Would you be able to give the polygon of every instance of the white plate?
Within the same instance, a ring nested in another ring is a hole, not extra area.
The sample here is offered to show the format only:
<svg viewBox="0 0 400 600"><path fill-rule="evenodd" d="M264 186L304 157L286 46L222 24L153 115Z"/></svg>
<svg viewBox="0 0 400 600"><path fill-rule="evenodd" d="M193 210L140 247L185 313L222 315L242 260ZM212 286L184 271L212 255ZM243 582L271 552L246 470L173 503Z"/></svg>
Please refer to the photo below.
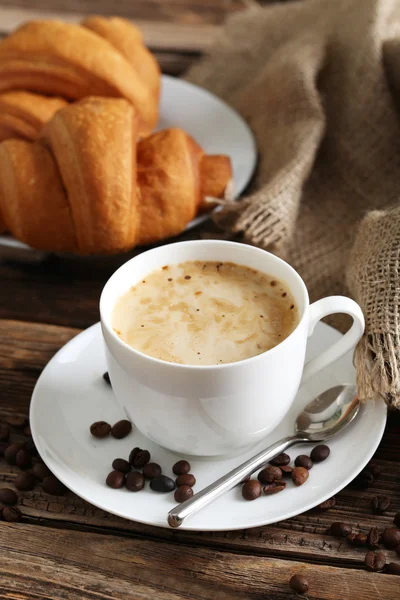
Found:
<svg viewBox="0 0 400 600"><path fill-rule="evenodd" d="M95 506L125 518L156 526L167 527L166 514L175 504L172 494L159 494L150 490L148 485L139 493L111 489L105 486L105 479L111 468L112 460L117 457L127 458L131 449L136 446L149 449L152 461L159 463L166 475L172 476L172 466L180 457L152 443L136 430L123 440L110 439L98 440L89 435L89 427L92 422L102 420L113 423L125 417L117 405L111 389L101 378L106 368L100 324L96 324L75 337L54 356L42 373L36 385L31 402L30 421L34 440L42 458L54 474L71 490ZM332 452L328 460L313 467L308 482L298 489L290 483L286 490L275 496L264 496L253 502L247 502L241 497L240 488L234 489L195 515L182 525L182 529L211 531L250 528L280 521L304 512L334 495L352 480L371 458L382 437L386 421L386 407L382 401L372 401L363 407L355 422L329 443ZM325 389L343 383L353 383L355 379L352 356L348 354L308 383L299 393L290 412L283 423L263 442L240 456L210 460L189 460L197 480L195 491L201 489L269 444L291 433L293 420L300 408ZM342 335L323 323L319 323L309 343L308 356L316 355ZM293 458L301 453L310 453L311 446L302 445L289 452Z"/></svg>
<svg viewBox="0 0 400 600"><path fill-rule="evenodd" d="M248 184L255 168L257 157L256 144L251 130L241 116L224 102L209 92L195 85L167 75L162 75L162 89L160 101L160 116L157 130L172 127L180 127L188 133L200 144L207 154L225 154L231 158L234 178L234 198L238 197ZM0 235L0 246L24 249L31 249L26 245L8 235ZM191 229L208 219L210 215L201 215L189 223L186 229Z"/></svg>

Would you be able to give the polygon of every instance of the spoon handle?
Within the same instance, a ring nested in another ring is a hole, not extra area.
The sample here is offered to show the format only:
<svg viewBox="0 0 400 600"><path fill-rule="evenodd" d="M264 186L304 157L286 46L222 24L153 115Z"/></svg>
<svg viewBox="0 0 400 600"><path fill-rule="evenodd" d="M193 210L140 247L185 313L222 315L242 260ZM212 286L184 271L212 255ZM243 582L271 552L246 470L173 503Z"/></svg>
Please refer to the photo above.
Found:
<svg viewBox="0 0 400 600"><path fill-rule="evenodd" d="M184 520L198 511L241 482L247 477L264 466L272 459L296 443L304 443L309 442L309 438L298 436L290 436L279 441L259 453L255 456L249 459L196 494L193 497L172 509L168 514L168 522L171 527L176 528L180 526Z"/></svg>

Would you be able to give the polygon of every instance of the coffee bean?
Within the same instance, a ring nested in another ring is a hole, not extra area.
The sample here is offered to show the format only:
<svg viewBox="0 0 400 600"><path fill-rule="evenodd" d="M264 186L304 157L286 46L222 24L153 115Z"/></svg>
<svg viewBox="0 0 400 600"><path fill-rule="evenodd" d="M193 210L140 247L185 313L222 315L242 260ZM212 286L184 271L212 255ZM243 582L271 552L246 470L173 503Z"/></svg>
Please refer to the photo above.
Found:
<svg viewBox="0 0 400 600"><path fill-rule="evenodd" d="M376 572L378 571L382 571L385 566L386 560L384 553L381 551L375 552L369 551L366 555L364 560L367 570Z"/></svg>
<svg viewBox="0 0 400 600"><path fill-rule="evenodd" d="M298 594L305 594L309 589L309 585L308 581L304 576L296 574L290 580L290 586L292 590Z"/></svg>
<svg viewBox="0 0 400 600"><path fill-rule="evenodd" d="M25 468L30 468L32 464L32 462L31 455L24 449L22 449L17 452L16 456L15 463L18 467L22 469Z"/></svg>
<svg viewBox="0 0 400 600"><path fill-rule="evenodd" d="M110 377L108 372L106 372L103 374L103 378L106 383L111 386L111 382Z"/></svg>
<svg viewBox="0 0 400 600"><path fill-rule="evenodd" d="M295 466L297 467L301 467L305 468L308 470L312 469L313 463L311 459L311 458L306 455L300 455L296 457L295 462Z"/></svg>
<svg viewBox="0 0 400 600"><path fill-rule="evenodd" d="M396 563L392 562L386 566L385 571L386 573L394 575L400 575L400 563Z"/></svg>
<svg viewBox="0 0 400 600"><path fill-rule="evenodd" d="M29 438L24 444L24 450L25 450L32 456L36 456L39 454L38 453L37 449L33 440L33 438Z"/></svg>
<svg viewBox="0 0 400 600"><path fill-rule="evenodd" d="M113 426L111 430L111 434L114 438L118 439L122 439L126 437L132 430L132 425L130 421L126 420L121 420L116 423Z"/></svg>
<svg viewBox="0 0 400 600"><path fill-rule="evenodd" d="M174 464L172 469L174 474L176 475L180 475L189 473L191 467L189 462L185 460L180 460Z"/></svg>
<svg viewBox="0 0 400 600"><path fill-rule="evenodd" d="M187 500L193 496L193 490L191 486L187 485L182 485L176 489L174 496L175 501L179 503L181 503Z"/></svg>
<svg viewBox="0 0 400 600"><path fill-rule="evenodd" d="M1 488L0 491L0 502L7 505L13 505L17 504L18 500L18 498L17 493L13 490L9 488Z"/></svg>
<svg viewBox="0 0 400 600"><path fill-rule="evenodd" d="M397 514L395 515L393 520L394 524L400 528L400 511L399 513L395 513Z"/></svg>
<svg viewBox="0 0 400 600"><path fill-rule="evenodd" d="M138 471L132 471L126 476L125 485L129 491L136 492L140 491L144 488L145 480L143 474Z"/></svg>
<svg viewBox="0 0 400 600"><path fill-rule="evenodd" d="M4 452L4 458L6 459L7 463L11 465L15 465L16 463L16 456L19 451L23 448L23 445L19 443L14 443L10 445L9 445L5 451Z"/></svg>
<svg viewBox="0 0 400 600"><path fill-rule="evenodd" d="M135 454L133 458L133 460L131 460L131 458L132 452L129 458L129 462L136 468L140 468L142 467L150 461L150 454L147 450L143 450L139 448L137 452Z"/></svg>
<svg viewBox="0 0 400 600"><path fill-rule="evenodd" d="M10 428L5 424L0 424L0 441L2 442L6 442L9 440L10 434Z"/></svg>
<svg viewBox="0 0 400 600"><path fill-rule="evenodd" d="M107 422L103 421L99 421L94 423L90 426L90 432L95 438L99 438L99 439L107 437L110 433L111 431L111 427Z"/></svg>
<svg viewBox="0 0 400 600"><path fill-rule="evenodd" d="M366 469L363 469L360 473L352 482L352 486L355 488L360 490L367 489L372 482L373 484L374 478L374 477L372 473Z"/></svg>
<svg viewBox="0 0 400 600"><path fill-rule="evenodd" d="M351 528L348 524L341 522L333 522L330 527L329 531L331 535L339 537L347 537L351 532Z"/></svg>
<svg viewBox="0 0 400 600"><path fill-rule="evenodd" d="M259 481L251 479L245 483L242 488L242 495L245 500L252 501L260 497L262 489Z"/></svg>
<svg viewBox="0 0 400 600"><path fill-rule="evenodd" d="M11 415L13 416L9 416L6 420L7 424L13 427L17 428L21 428L25 427L28 423L28 419L24 416L16 415Z"/></svg>
<svg viewBox="0 0 400 600"><path fill-rule="evenodd" d="M369 463L366 468L366 470L370 472L373 476L374 478L378 478L381 474L381 470L379 466L373 463Z"/></svg>
<svg viewBox="0 0 400 600"><path fill-rule="evenodd" d="M282 491L286 488L286 482L282 480L274 480L276 481L266 484L263 488L263 490L266 495L272 495L278 493Z"/></svg>
<svg viewBox="0 0 400 600"><path fill-rule="evenodd" d="M122 458L117 458L112 462L112 466L115 471L117 471L121 472L125 474L130 472L131 470L131 466L129 462Z"/></svg>
<svg viewBox="0 0 400 600"><path fill-rule="evenodd" d="M270 466L261 470L258 475L258 479L262 484L266 484L271 483L276 480L280 480L282 477L282 470L278 467L274 466Z"/></svg>
<svg viewBox="0 0 400 600"><path fill-rule="evenodd" d="M326 511L336 506L336 498L334 497L332 497L323 502L319 505L316 508L316 510Z"/></svg>
<svg viewBox="0 0 400 600"><path fill-rule="evenodd" d="M150 481L150 488L155 491L164 493L173 491L175 488L175 482L170 478L164 475L159 475Z"/></svg>
<svg viewBox="0 0 400 600"><path fill-rule="evenodd" d="M374 550L378 548L379 548L379 544L380 536L378 529L376 527L372 528L371 528L368 534L367 541L367 545L370 550Z"/></svg>
<svg viewBox="0 0 400 600"><path fill-rule="evenodd" d="M133 448L129 455L129 456L128 460L132 466L135 459L136 456L141 449L138 447L134 447L136 448Z"/></svg>
<svg viewBox="0 0 400 600"><path fill-rule="evenodd" d="M196 484L196 480L193 474L187 473L188 474L183 474L178 476L176 480L176 485L179 486L186 485L192 487Z"/></svg>
<svg viewBox="0 0 400 600"><path fill-rule="evenodd" d="M3 509L2 516L5 521L10 522L16 522L22 519L22 513L18 507L12 506L13 507L8 506Z"/></svg>
<svg viewBox="0 0 400 600"><path fill-rule="evenodd" d="M363 534L364 533L352 534L352 533L347 536L347 540L353 545L357 547L361 547L366 545L367 543L367 535Z"/></svg>
<svg viewBox="0 0 400 600"><path fill-rule="evenodd" d="M329 457L330 453L330 448L326 445L321 444L321 445L316 446L312 451L311 450L310 457L313 463L319 463L325 460Z"/></svg>
<svg viewBox="0 0 400 600"><path fill-rule="evenodd" d="M307 469L303 467L295 467L292 472L291 475L293 481L296 486L300 486L304 484L307 480L309 476L309 473Z"/></svg>
<svg viewBox="0 0 400 600"><path fill-rule="evenodd" d="M29 491L33 490L36 481L34 475L30 472L20 472L17 476L14 482L16 488L21 491Z"/></svg>
<svg viewBox="0 0 400 600"><path fill-rule="evenodd" d="M273 459L270 462L271 465L280 467L288 465L290 462L290 456L285 453L281 453L281 454L277 456Z"/></svg>
<svg viewBox="0 0 400 600"><path fill-rule="evenodd" d="M160 475L161 475L162 471L161 466L156 463L147 463L143 468L143 474L145 478L151 480Z"/></svg>
<svg viewBox="0 0 400 600"><path fill-rule="evenodd" d="M28 425L24 428L23 433L26 437L32 437L32 433L31 430L30 425Z"/></svg>
<svg viewBox="0 0 400 600"><path fill-rule="evenodd" d="M4 456L4 454L9 445L9 443L7 442L0 442L0 456Z"/></svg>
<svg viewBox="0 0 400 600"><path fill-rule="evenodd" d="M42 481L43 481L45 477L52 475L51 471L48 468L45 464L41 463L36 463L38 464L35 464L32 471L34 476L38 479Z"/></svg>
<svg viewBox="0 0 400 600"><path fill-rule="evenodd" d="M50 475L45 477L42 483L43 490L48 494L58 496L64 495L67 491L67 489L62 482L57 479L54 475Z"/></svg>
<svg viewBox="0 0 400 600"><path fill-rule="evenodd" d="M392 527L384 530L382 537L382 541L384 545L387 549L394 549L400 545L400 529L394 528L396 527Z"/></svg>
<svg viewBox="0 0 400 600"><path fill-rule="evenodd" d="M391 502L390 498L386 496L376 496L372 499L371 504L371 506L374 514L380 515L384 513L390 506Z"/></svg>
<svg viewBox="0 0 400 600"><path fill-rule="evenodd" d="M106 485L114 489L118 489L123 487L125 483L125 474L119 471L113 470L108 475L106 479Z"/></svg>

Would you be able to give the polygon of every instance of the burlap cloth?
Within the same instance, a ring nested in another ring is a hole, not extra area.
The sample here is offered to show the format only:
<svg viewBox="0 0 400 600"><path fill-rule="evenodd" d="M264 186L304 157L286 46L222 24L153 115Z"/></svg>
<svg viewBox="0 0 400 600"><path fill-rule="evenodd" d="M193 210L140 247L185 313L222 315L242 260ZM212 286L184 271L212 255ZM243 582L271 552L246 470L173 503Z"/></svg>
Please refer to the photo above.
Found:
<svg viewBox="0 0 400 600"><path fill-rule="evenodd" d="M378 391L390 405L400 407L400 121L400 36L400 0L301 0L261 8L256 5L230 19L212 51L189 71L187 79L207 88L225 100L241 113L253 129L258 143L259 157L258 173L250 191L237 208L228 204L222 212L222 224L229 225L232 234L241 233L244 241L270 250L284 257L297 269L306 282L313 300L331 294L350 294L361 304L366 318L366 333L356 350L355 359L360 397L367 399Z"/></svg>

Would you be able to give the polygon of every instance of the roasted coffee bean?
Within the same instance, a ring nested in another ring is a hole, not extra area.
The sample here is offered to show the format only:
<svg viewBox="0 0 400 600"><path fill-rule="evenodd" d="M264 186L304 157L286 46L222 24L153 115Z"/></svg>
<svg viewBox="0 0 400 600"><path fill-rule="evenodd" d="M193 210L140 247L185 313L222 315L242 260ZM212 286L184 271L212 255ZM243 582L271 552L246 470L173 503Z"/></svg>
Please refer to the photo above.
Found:
<svg viewBox="0 0 400 600"><path fill-rule="evenodd" d="M262 484L266 484L271 483L276 480L280 480L282 477L282 470L278 467L274 466L270 466L261 470L258 475L258 479Z"/></svg>
<svg viewBox="0 0 400 600"><path fill-rule="evenodd" d="M384 513L390 506L391 502L389 497L385 496L376 496L372 499L371 504L371 506L374 513L375 514L380 515Z"/></svg>
<svg viewBox="0 0 400 600"><path fill-rule="evenodd" d="M281 453L281 454L277 456L273 459L270 462L271 465L280 467L283 466L289 465L290 461L290 456L285 453Z"/></svg>
<svg viewBox="0 0 400 600"><path fill-rule="evenodd" d="M242 495L245 500L251 501L256 499L260 497L262 488L260 482L256 480L251 479L245 483L242 488Z"/></svg>
<svg viewBox="0 0 400 600"><path fill-rule="evenodd" d="M114 470L109 473L106 479L106 485L114 489L118 489L123 487L125 483L125 474L119 471Z"/></svg>
<svg viewBox="0 0 400 600"><path fill-rule="evenodd" d="M309 476L309 472L306 468L302 467L295 467L292 472L291 475L293 481L296 486L300 486L304 484L307 480Z"/></svg>
<svg viewBox="0 0 400 600"><path fill-rule="evenodd" d="M384 569L386 561L385 554L381 551L376 552L370 551L366 554L364 562L367 570L376 572Z"/></svg>
<svg viewBox="0 0 400 600"><path fill-rule="evenodd" d="M193 496L193 490L191 486L187 485L180 485L176 490L174 496L175 501L179 503L181 503L187 500Z"/></svg>
<svg viewBox="0 0 400 600"><path fill-rule="evenodd" d="M0 441L2 442L6 442L9 440L10 434L10 427L5 424L0 424Z"/></svg>
<svg viewBox="0 0 400 600"><path fill-rule="evenodd" d="M18 498L17 493L13 490L10 488L1 488L0 491L0 502L7 505L13 505L17 504Z"/></svg>
<svg viewBox="0 0 400 600"><path fill-rule="evenodd" d="M400 511L398 514L397 512L393 520L394 524L400 528Z"/></svg>
<svg viewBox="0 0 400 600"><path fill-rule="evenodd" d="M192 487L196 484L196 480L193 474L187 473L188 474L183 474L178 476L176 480L176 485L179 486L186 485Z"/></svg>
<svg viewBox="0 0 400 600"><path fill-rule="evenodd" d="M394 575L400 575L400 563L391 562L386 566L385 571L386 573Z"/></svg>
<svg viewBox="0 0 400 600"><path fill-rule="evenodd" d="M22 519L22 514L19 508L15 506L9 506L4 508L2 513L2 517L5 521L10 522L16 522Z"/></svg>
<svg viewBox="0 0 400 600"><path fill-rule="evenodd" d="M23 433L26 437L32 437L32 433L31 430L30 425L28 425L24 428Z"/></svg>
<svg viewBox="0 0 400 600"><path fill-rule="evenodd" d="M291 477L291 474L294 468L288 465L282 465L278 468L280 468L283 477Z"/></svg>
<svg viewBox="0 0 400 600"><path fill-rule="evenodd" d="M57 479L54 475L50 475L45 477L42 483L43 490L48 494L58 496L64 495L67 491L67 489L62 482Z"/></svg>
<svg viewBox="0 0 400 600"><path fill-rule="evenodd" d="M43 481L45 477L52 475L51 471L48 468L45 464L41 463L36 463L38 464L35 464L32 471L34 476L41 481Z"/></svg>
<svg viewBox="0 0 400 600"><path fill-rule="evenodd" d="M4 456L4 454L6 450L9 446L9 443L7 442L0 442L0 456Z"/></svg>
<svg viewBox="0 0 400 600"><path fill-rule="evenodd" d="M14 482L16 488L21 491L30 491L34 488L36 481L34 475L30 472L20 472L17 476Z"/></svg>
<svg viewBox="0 0 400 600"><path fill-rule="evenodd" d="M180 460L174 464L172 470L175 475L179 475L186 474L190 472L190 464L188 461L184 460Z"/></svg>
<svg viewBox="0 0 400 600"><path fill-rule="evenodd" d="M138 447L134 447L136 448L133 448L129 455L129 456L128 460L132 466L135 459L136 456L141 449Z"/></svg>
<svg viewBox="0 0 400 600"><path fill-rule="evenodd" d="M32 437L25 442L23 448L32 456L37 456L38 454L38 452Z"/></svg>
<svg viewBox="0 0 400 600"><path fill-rule="evenodd" d="M309 589L309 585L308 581L304 576L296 574L290 580L290 586L292 590L298 594L305 594Z"/></svg>
<svg viewBox="0 0 400 600"><path fill-rule="evenodd" d="M296 457L295 462L295 466L297 467L301 467L305 468L308 470L312 469L313 463L311 459L311 458L306 455L300 455Z"/></svg>
<svg viewBox="0 0 400 600"><path fill-rule="evenodd" d="M150 488L155 491L164 493L173 491L175 488L175 482L170 478L164 475L159 475L150 481Z"/></svg>
<svg viewBox="0 0 400 600"><path fill-rule="evenodd" d="M111 386L111 382L110 377L108 372L106 372L103 374L103 378L106 383Z"/></svg>
<svg viewBox="0 0 400 600"><path fill-rule="evenodd" d="M111 434L114 438L118 439L122 439L126 437L132 430L132 425L130 421L126 420L121 420L116 423L113 426L111 430Z"/></svg>
<svg viewBox="0 0 400 600"><path fill-rule="evenodd" d="M330 453L330 448L326 445L320 444L322 445L318 445L310 452L310 457L313 463L319 463L325 460L329 457Z"/></svg>
<svg viewBox="0 0 400 600"><path fill-rule="evenodd" d="M129 491L136 492L140 491L144 488L145 480L143 474L138 471L131 471L126 477L125 483L126 487Z"/></svg>
<svg viewBox="0 0 400 600"><path fill-rule="evenodd" d="M276 481L266 484L263 488L263 490L266 495L272 495L278 493L282 491L286 488L286 482L282 480L274 480Z"/></svg>
<svg viewBox="0 0 400 600"><path fill-rule="evenodd" d="M351 532L351 528L348 524L341 522L333 522L330 527L329 531L331 535L339 537L347 537Z"/></svg>
<svg viewBox="0 0 400 600"><path fill-rule="evenodd" d="M131 459L131 455L129 458L129 462L136 468L140 468L147 464L150 460L150 453L146 450L139 449L139 451L134 455L133 462Z"/></svg>
<svg viewBox="0 0 400 600"><path fill-rule="evenodd" d="M334 497L332 497L321 503L321 504L316 507L318 509L316 510L321 510L323 511L328 510L332 508L336 505L336 498Z"/></svg>
<svg viewBox="0 0 400 600"><path fill-rule="evenodd" d="M129 473L131 470L131 466L129 462L122 458L117 458L112 462L112 466L115 471L119 471L125 474Z"/></svg>
<svg viewBox="0 0 400 600"><path fill-rule="evenodd" d="M16 463L16 458L17 454L23 447L23 445L19 443L14 443L10 445L9 445L5 451L4 452L4 458L6 459L7 463L11 465L15 465Z"/></svg>
<svg viewBox="0 0 400 600"><path fill-rule="evenodd" d="M372 482L373 484L374 478L374 477L372 473L368 470L367 469L363 469L360 473L352 482L352 486L360 490L367 489Z"/></svg>
<svg viewBox="0 0 400 600"><path fill-rule="evenodd" d="M94 423L90 426L90 432L95 438L99 438L99 439L107 437L110 433L111 431L111 427L107 422L103 421L99 421Z"/></svg>
<svg viewBox="0 0 400 600"><path fill-rule="evenodd" d="M353 545L357 547L361 547L366 545L367 543L367 535L362 533L354 534L353 535L352 533L347 536L347 540Z"/></svg>
<svg viewBox="0 0 400 600"><path fill-rule="evenodd" d="M28 419L24 416L16 415L11 415L13 416L9 416L6 420L7 424L13 427L17 428L21 428L25 427L28 423Z"/></svg>
<svg viewBox="0 0 400 600"><path fill-rule="evenodd" d="M379 548L380 535L378 530L376 527L372 528L371 528L368 534L367 541L367 545L370 550L374 550Z"/></svg>
<svg viewBox="0 0 400 600"><path fill-rule="evenodd" d="M368 463L366 470L370 472L373 476L374 478L378 478L381 474L381 470L379 466L373 463Z"/></svg>
<svg viewBox="0 0 400 600"><path fill-rule="evenodd" d="M32 464L32 460L31 455L24 449L22 449L17 452L16 456L15 463L18 467L22 469L26 468L30 468Z"/></svg>
<svg viewBox="0 0 400 600"><path fill-rule="evenodd" d="M400 545L400 529L394 528L396 527L392 527L384 530L382 537L382 541L384 545L387 549L394 549Z"/></svg>
<svg viewBox="0 0 400 600"><path fill-rule="evenodd" d="M161 475L162 474L162 470L160 466L156 463L147 463L143 468L143 474L145 478L151 480Z"/></svg>

